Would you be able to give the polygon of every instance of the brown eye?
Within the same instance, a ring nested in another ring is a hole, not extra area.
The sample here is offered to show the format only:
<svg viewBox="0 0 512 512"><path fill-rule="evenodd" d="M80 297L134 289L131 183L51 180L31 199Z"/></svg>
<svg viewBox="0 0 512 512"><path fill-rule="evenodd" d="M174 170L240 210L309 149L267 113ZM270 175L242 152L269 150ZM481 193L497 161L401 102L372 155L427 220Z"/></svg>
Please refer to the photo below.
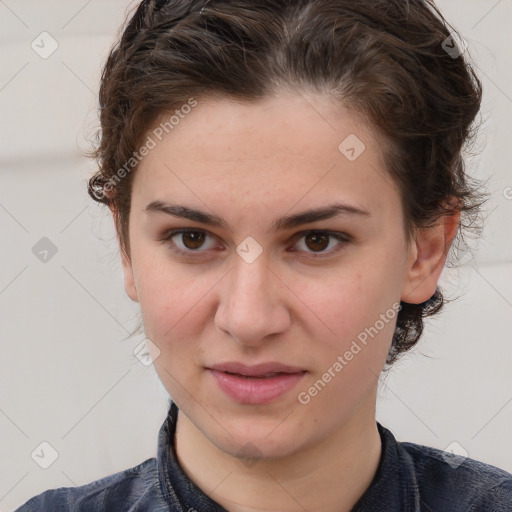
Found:
<svg viewBox="0 0 512 512"><path fill-rule="evenodd" d="M351 241L352 237L347 234L339 232L323 231L317 230L319 231L310 231L302 233L301 237L295 245L294 251L298 250L303 253L312 258L328 257L342 250Z"/></svg>
<svg viewBox="0 0 512 512"><path fill-rule="evenodd" d="M329 244L329 235L324 234L320 233L311 233L305 236L306 244L308 248L314 251L323 251Z"/></svg>
<svg viewBox="0 0 512 512"><path fill-rule="evenodd" d="M163 243L169 246L173 252L181 256L200 256L207 252L210 249L215 249L217 245L214 238L206 232L198 230L178 229L180 230L174 230L164 235L160 240Z"/></svg>
<svg viewBox="0 0 512 512"><path fill-rule="evenodd" d="M205 238L205 234L201 232L193 231L181 233L182 241L183 245L188 249L194 250L199 248L203 245Z"/></svg>

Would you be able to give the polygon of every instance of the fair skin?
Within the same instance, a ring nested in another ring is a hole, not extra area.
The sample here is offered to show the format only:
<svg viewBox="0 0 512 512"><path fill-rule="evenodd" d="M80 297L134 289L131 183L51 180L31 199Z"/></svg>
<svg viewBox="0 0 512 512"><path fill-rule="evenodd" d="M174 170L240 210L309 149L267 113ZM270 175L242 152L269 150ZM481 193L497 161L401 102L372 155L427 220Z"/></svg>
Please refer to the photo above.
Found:
<svg viewBox="0 0 512 512"><path fill-rule="evenodd" d="M161 351L153 363L162 382L179 408L175 447L181 467L200 488L229 511L349 511L372 482L381 456L381 444L375 420L375 407L378 378L388 354L396 320L384 322L378 333L305 405L297 397L312 387L363 332L401 300L419 304L433 295L451 242L457 230L458 216L444 217L432 228L417 231L409 242L405 232L399 192L385 170L379 141L355 114L319 94L286 94L247 105L227 99L199 99L198 104L142 161L134 176L129 228L130 250L122 255L127 295L140 304L146 335ZM290 390L262 403L245 403L225 393L210 367L233 360L250 366L271 361L300 368L300 376ZM274 219L341 202L354 208L331 218L273 230ZM156 202L186 206L223 218L226 226L215 226L175 216L147 205ZM367 147L358 158L350 162L337 148L349 134L355 134ZM263 250L250 264L236 251L237 247L250 235ZM310 239L308 229L343 233L344 241L331 238ZM201 232L203 237L176 234L162 243L171 230L181 227ZM173 248L188 252L189 258L174 253ZM254 457L248 463L242 454Z"/></svg>

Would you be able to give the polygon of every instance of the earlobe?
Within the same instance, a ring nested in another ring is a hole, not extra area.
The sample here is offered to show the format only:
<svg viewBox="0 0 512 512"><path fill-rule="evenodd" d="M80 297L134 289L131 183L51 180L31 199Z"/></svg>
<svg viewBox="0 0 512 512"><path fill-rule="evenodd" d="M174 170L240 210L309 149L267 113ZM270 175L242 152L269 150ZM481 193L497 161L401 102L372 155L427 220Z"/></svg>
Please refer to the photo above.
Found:
<svg viewBox="0 0 512 512"><path fill-rule="evenodd" d="M457 233L460 220L460 212L456 211L450 215L443 215L434 226L417 230L415 238L411 243L411 249L407 276L402 290L401 301L413 304L420 304L431 298L435 293L438 281L445 264L451 244Z"/></svg>

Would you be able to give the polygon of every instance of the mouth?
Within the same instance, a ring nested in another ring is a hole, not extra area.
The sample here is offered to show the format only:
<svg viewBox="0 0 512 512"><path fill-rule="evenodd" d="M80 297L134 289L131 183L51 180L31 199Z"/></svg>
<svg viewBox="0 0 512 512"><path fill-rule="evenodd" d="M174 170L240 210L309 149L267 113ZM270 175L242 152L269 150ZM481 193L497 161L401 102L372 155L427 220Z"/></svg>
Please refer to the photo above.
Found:
<svg viewBox="0 0 512 512"><path fill-rule="evenodd" d="M235 362L214 365L206 368L222 392L237 403L259 405L274 401L291 391L308 371L302 368L272 362L249 366Z"/></svg>

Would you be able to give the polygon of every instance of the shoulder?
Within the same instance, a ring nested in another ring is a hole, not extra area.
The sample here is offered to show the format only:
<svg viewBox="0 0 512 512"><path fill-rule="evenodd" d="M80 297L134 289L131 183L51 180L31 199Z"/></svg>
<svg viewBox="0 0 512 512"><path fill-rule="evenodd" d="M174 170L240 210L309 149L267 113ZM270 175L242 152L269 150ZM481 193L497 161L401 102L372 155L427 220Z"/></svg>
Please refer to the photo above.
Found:
<svg viewBox="0 0 512 512"><path fill-rule="evenodd" d="M15 511L16 512L48 511L55 512L94 512L103 510L116 511L146 510L149 504L158 504L160 494L156 458L151 458L134 467L105 477L87 484L75 487L66 487L51 489L33 497ZM159 510L156 506L150 510Z"/></svg>
<svg viewBox="0 0 512 512"><path fill-rule="evenodd" d="M400 456L408 462L420 497L425 505L429 506L434 510L460 510L497 512L512 511L512 475L504 470L468 457L454 454L435 448L409 442L398 442L398 449ZM453 502L453 507L448 506Z"/></svg>

